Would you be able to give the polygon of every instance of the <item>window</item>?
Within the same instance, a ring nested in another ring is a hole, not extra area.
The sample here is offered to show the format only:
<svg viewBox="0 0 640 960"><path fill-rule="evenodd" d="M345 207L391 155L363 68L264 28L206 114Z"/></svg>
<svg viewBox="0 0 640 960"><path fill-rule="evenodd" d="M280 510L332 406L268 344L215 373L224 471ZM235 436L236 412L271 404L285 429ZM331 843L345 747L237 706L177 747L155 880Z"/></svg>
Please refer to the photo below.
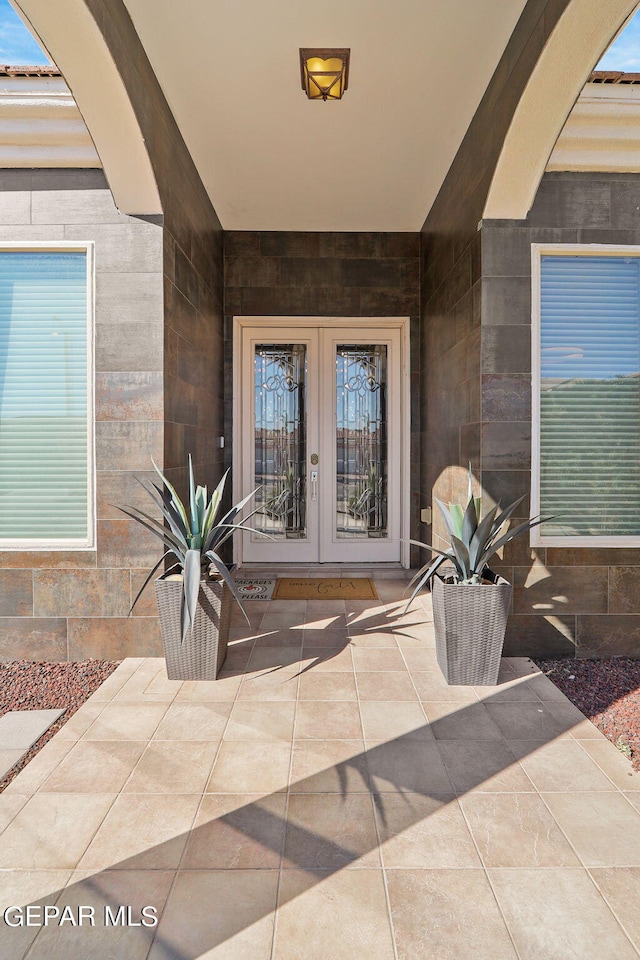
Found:
<svg viewBox="0 0 640 960"><path fill-rule="evenodd" d="M4 245L0 249L0 549L69 549L90 547L94 544L93 497L92 265L91 245L30 245L28 249Z"/></svg>
<svg viewBox="0 0 640 960"><path fill-rule="evenodd" d="M533 443L532 508L535 514L557 517L533 531L533 545L623 546L640 544L640 248L561 245L533 245L534 298L533 321Z"/></svg>

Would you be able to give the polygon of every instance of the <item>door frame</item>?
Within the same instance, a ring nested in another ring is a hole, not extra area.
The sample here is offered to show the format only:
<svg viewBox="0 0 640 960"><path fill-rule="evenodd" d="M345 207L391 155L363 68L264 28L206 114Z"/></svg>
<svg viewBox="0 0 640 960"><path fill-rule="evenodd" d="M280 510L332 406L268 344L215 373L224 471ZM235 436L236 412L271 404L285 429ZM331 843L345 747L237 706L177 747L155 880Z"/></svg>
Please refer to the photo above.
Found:
<svg viewBox="0 0 640 960"><path fill-rule="evenodd" d="M243 461L242 426L247 401L242 392L242 348L243 332L245 328L287 328L346 327L362 329L363 334L370 330L400 329L400 395L401 453L400 485L401 497L400 522L402 543L400 554L402 567L410 567L410 507L411 499L410 476L410 317L351 317L235 316L233 320L233 410L232 455L233 498L236 503L242 496ZM233 538L233 548L234 562L238 567L242 567L242 534L236 533Z"/></svg>

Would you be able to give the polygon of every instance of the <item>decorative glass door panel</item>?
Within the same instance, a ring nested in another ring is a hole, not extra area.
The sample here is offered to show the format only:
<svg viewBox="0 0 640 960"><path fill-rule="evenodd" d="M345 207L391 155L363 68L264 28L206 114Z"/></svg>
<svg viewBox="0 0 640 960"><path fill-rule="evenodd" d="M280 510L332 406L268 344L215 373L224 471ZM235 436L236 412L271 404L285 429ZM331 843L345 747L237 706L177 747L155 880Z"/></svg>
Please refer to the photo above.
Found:
<svg viewBox="0 0 640 960"><path fill-rule="evenodd" d="M306 344L256 344L254 350L254 427L255 437L254 484L257 489L255 504L259 509L254 522L254 528L278 541L304 539L306 535L306 425L305 402L306 374Z"/></svg>
<svg viewBox="0 0 640 960"><path fill-rule="evenodd" d="M302 319L299 327L245 326L242 332L242 384L240 409L243 495L257 488L253 532L243 534L243 561L300 563L400 561L401 472L400 361L401 338L399 328L367 330L344 325L332 327L311 326Z"/></svg>
<svg viewBox="0 0 640 960"><path fill-rule="evenodd" d="M371 345L351 344L338 346L336 352L336 530L337 539L365 539L387 537L387 344Z"/></svg>

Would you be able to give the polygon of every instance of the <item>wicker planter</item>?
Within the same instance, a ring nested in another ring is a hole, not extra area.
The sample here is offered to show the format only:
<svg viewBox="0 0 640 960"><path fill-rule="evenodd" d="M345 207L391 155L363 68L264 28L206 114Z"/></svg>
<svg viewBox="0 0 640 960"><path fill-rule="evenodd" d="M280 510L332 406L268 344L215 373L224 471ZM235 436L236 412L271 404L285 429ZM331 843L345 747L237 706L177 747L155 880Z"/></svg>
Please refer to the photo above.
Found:
<svg viewBox="0 0 640 960"><path fill-rule="evenodd" d="M182 642L181 635L181 609L182 581L160 578L155 581L155 586L168 678L179 680L215 680L226 656L231 615L232 595L228 587L222 581L212 580L201 581L194 624Z"/></svg>
<svg viewBox="0 0 640 960"><path fill-rule="evenodd" d="M438 575L434 576L432 583L432 592L437 659L448 685L496 685L511 598L512 586L505 579L485 571L494 582L476 585L444 582Z"/></svg>

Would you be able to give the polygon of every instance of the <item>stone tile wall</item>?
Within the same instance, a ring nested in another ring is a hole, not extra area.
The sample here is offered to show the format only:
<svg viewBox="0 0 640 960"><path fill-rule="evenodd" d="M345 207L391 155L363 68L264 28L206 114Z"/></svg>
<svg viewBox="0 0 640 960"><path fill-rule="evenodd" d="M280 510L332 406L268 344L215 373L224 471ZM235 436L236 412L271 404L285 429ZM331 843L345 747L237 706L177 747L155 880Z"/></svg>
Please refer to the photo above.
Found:
<svg viewBox="0 0 640 960"><path fill-rule="evenodd" d="M527 495L518 514L529 516L531 449L531 242L640 244L640 178L632 174L578 173L548 173L543 179L527 221L483 221L482 233L482 486L494 498L505 502ZM514 582L513 612L508 631L508 651L557 655L575 648L578 656L595 657L611 655L640 656L640 549L554 548L529 549L524 539L506 550L502 565Z"/></svg>
<svg viewBox="0 0 640 960"><path fill-rule="evenodd" d="M414 385L420 383L419 238L418 233L309 233L287 232L232 232L225 232L225 300L226 410L227 464L231 466L233 359L232 354L233 316L285 316L410 317L411 380ZM412 537L418 534L419 500L419 392L412 389L411 410L411 501Z"/></svg>
<svg viewBox="0 0 640 960"><path fill-rule="evenodd" d="M96 300L95 333L95 411L97 546L95 551L40 552L0 551L0 659L18 658L56 660L157 654L160 648L156 611L146 603L137 608L131 621L126 618L142 572L160 555L153 538L118 511L113 504L144 503L133 475L149 471L151 454L161 464L163 455L163 246L161 225L118 213L101 170L22 171L4 170L0 172L0 241L95 240Z"/></svg>

